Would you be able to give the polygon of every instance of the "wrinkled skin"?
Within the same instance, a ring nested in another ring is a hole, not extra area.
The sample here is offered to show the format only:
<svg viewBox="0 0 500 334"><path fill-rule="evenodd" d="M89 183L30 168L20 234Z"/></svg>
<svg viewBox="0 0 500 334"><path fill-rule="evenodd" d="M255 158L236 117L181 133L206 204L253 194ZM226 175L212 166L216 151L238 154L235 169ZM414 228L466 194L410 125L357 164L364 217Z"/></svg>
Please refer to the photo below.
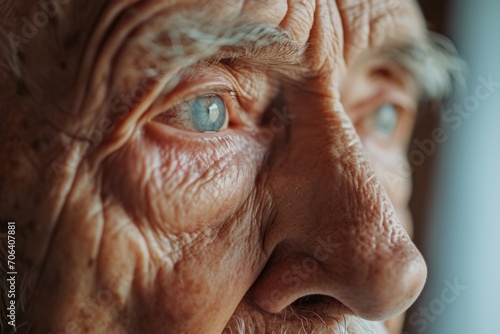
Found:
<svg viewBox="0 0 500 334"><path fill-rule="evenodd" d="M201 134L178 129L152 120L161 110L150 107L159 94L154 88L122 120L100 125L115 97L131 91L143 78L133 65L146 54L128 44L127 36L137 29L154 29L146 23L154 17L166 20L181 7L194 13L209 0L143 1L138 5L126 0L102 1L74 1L65 6L63 11L25 47L24 66L31 79L30 94L20 94L6 114L0 153L10 159L1 165L2 189L12 195L2 201L2 218L17 220L19 269L28 309L22 320L28 322L32 333L222 333L234 314L257 333L308 332L315 323L326 324L339 332L356 317L384 323L392 334L400 331L401 315L419 295L426 277L426 265L408 236L412 229L407 207L410 188L409 179L393 188L387 183L383 173L397 169L396 157L405 152L414 120L409 116L400 134L387 145L364 128L359 104L365 99L362 66L353 66L360 52L396 36L421 35L426 31L415 3L404 1L297 0L225 1L208 7L217 18L243 16L252 21L281 26L306 50L300 64L308 73L282 82L280 92L292 118L286 130L274 133L272 142L262 142L238 126L213 134ZM223 69L256 105L245 107L249 113L262 114L271 100L269 82L257 69L229 68ZM411 110L418 96L413 86L401 88L386 78L364 84L396 92ZM86 155L77 154L89 144L75 137L81 133L90 133L100 126L102 137ZM322 295L320 299L288 307L306 295ZM210 93L195 77L189 89ZM158 81L158 88L173 79L167 75ZM225 80L212 75L212 85ZM182 100L182 93L175 90L171 94ZM71 168L55 169L54 162ZM389 10L397 2L397 12Z"/></svg>

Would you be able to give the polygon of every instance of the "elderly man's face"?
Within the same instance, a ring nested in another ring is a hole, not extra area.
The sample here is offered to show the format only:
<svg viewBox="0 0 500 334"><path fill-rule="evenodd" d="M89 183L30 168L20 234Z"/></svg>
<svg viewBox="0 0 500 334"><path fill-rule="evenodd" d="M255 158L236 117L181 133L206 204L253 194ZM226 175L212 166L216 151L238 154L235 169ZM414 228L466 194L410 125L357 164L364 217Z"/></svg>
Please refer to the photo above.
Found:
<svg viewBox="0 0 500 334"><path fill-rule="evenodd" d="M2 138L13 160L26 163L5 166L14 178L5 182L14 196L3 202L2 211L18 218L20 264L27 309L24 319L33 333L238 333L310 333L365 333L400 330L400 316L420 294L426 275L425 263L409 238L411 223L407 210L409 179L396 176L411 134L420 90L414 77L402 67L366 56L371 50L400 40L424 38L425 30L415 4L409 1L285 0L237 1L174 0L168 1L76 1L61 1L55 17L28 42L20 42L18 56L28 78L18 87L9 126Z"/></svg>

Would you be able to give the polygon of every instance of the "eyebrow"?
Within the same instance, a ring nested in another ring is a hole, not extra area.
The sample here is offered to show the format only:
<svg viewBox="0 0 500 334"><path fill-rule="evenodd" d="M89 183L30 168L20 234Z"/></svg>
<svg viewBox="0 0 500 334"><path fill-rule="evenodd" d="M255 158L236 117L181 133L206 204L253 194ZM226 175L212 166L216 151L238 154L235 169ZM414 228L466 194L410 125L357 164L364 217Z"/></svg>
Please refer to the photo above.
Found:
<svg viewBox="0 0 500 334"><path fill-rule="evenodd" d="M289 40L283 40L279 41L273 41L265 45L259 44L259 42L250 42L240 45L228 46L221 48L219 52L213 56L222 59L235 59L243 60L248 59L256 62L264 66L269 67L293 65L299 64L303 53L302 49L298 46L296 42Z"/></svg>
<svg viewBox="0 0 500 334"><path fill-rule="evenodd" d="M429 33L428 35L418 39L413 38L399 39L393 39L378 47L368 49L361 57L361 61L370 61L376 64L386 64L402 68L416 83L420 87L421 101L442 101L449 97L454 93L463 91L464 84L464 64L458 55L458 53L451 43L443 37ZM399 78L402 82L404 78Z"/></svg>
<svg viewBox="0 0 500 334"><path fill-rule="evenodd" d="M198 20L191 18L174 18L167 23L150 38L143 39L141 43L148 51L156 54L165 60L165 63L176 66L177 62L182 66L188 66L202 61L213 62L218 62L222 60L248 60L251 66L265 67L278 71L282 68L288 68L292 65L299 64L305 48L297 43L288 32L268 24L228 23L220 23L212 22L203 24Z"/></svg>

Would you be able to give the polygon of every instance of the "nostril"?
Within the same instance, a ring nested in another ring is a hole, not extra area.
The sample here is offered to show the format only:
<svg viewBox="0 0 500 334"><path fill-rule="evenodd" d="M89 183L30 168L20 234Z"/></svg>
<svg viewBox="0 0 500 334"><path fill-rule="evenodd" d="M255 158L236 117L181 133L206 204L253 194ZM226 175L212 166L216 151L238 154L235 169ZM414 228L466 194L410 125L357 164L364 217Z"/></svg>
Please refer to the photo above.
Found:
<svg viewBox="0 0 500 334"><path fill-rule="evenodd" d="M318 304L324 302L327 297L322 295L316 295L312 294L314 295L308 295L301 297L294 301L291 305L294 308L299 308L317 305Z"/></svg>
<svg viewBox="0 0 500 334"><path fill-rule="evenodd" d="M347 328L354 313L336 299L325 295L311 294L298 298L285 309L280 315L285 319L289 319L295 321L298 319L302 320L310 321L320 326L325 325L329 328L343 328Z"/></svg>
<svg viewBox="0 0 500 334"><path fill-rule="evenodd" d="M313 294L301 297L295 300L289 307L294 313L306 317L318 317L326 321L339 321L342 316L353 313L337 300L331 297L324 295Z"/></svg>

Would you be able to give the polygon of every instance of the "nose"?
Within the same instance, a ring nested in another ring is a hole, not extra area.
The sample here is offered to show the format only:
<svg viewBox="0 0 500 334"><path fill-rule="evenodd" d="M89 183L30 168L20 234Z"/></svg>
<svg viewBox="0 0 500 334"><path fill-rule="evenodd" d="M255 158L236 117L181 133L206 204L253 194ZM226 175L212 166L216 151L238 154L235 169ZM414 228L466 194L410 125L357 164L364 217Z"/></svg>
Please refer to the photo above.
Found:
<svg viewBox="0 0 500 334"><path fill-rule="evenodd" d="M388 196L379 182L365 156L354 127L343 110L338 98L315 94L305 90L291 89L286 94L288 110L294 117L288 136L274 153L267 175L267 186L275 202L276 216L266 233L264 246L270 256L267 264L249 292L256 303L267 312L278 313L307 296L320 295L343 305L353 313L369 320L381 320L390 318L403 312L413 303L423 288L427 270L423 258L399 223L394 209Z"/></svg>

